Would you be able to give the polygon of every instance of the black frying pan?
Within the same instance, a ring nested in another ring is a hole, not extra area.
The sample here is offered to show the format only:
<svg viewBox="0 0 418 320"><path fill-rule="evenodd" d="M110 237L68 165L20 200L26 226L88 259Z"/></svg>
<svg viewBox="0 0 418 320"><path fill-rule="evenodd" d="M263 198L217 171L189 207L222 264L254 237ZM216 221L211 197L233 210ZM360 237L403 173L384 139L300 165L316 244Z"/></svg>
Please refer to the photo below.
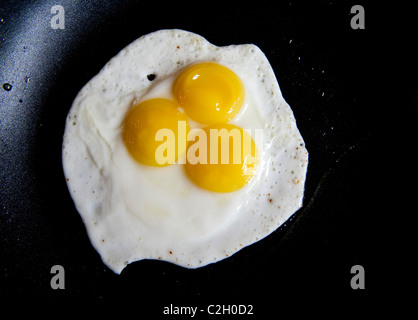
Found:
<svg viewBox="0 0 418 320"><path fill-rule="evenodd" d="M416 77L414 46L416 29L410 28L406 7L391 7L390 22L383 6L365 4L365 29L353 30L350 24L354 1L311 1L308 5L295 1L281 1L273 6L242 2L228 6L224 3L196 3L191 7L178 2L160 3L141 1L55 1L3 1L0 7L0 202L0 305L6 301L42 301L70 303L84 301L109 304L133 302L154 317L162 316L165 305L198 306L204 316L210 304L252 304L257 315L280 311L292 301L302 305L309 301L330 303L336 299L347 306L370 303L371 298L385 298L389 285L403 281L383 281L394 267L402 267L406 261L399 251L407 242L395 247L399 227L408 235L401 219L409 212L403 204L414 202L404 194L401 199L394 196L393 189L409 190L404 185L411 176L415 164L407 151L416 146L416 113L414 109ZM61 166L61 145L66 115L78 91L112 57L125 46L142 35L162 28L180 28L200 34L216 45L254 43L264 51L273 67L285 98L293 110L310 155L304 205L287 223L263 240L218 263L194 271L159 261L141 261L130 265L118 276L108 270L90 244L84 227L67 190ZM363 265L366 275L366 290L353 290L350 283L354 275L350 271L353 265ZM62 265L65 271L65 290L53 290L50 284L53 265ZM65 10L65 29L53 29L51 7L61 4ZM396 184L390 180L391 172L395 172Z"/></svg>

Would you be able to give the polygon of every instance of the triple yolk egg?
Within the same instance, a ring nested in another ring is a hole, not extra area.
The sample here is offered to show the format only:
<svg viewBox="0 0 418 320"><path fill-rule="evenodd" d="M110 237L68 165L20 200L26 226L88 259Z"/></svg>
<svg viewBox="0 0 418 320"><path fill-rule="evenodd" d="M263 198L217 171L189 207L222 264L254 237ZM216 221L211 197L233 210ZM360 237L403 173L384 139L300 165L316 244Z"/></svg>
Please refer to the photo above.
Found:
<svg viewBox="0 0 418 320"><path fill-rule="evenodd" d="M216 192L233 192L248 184L255 175L258 164L258 153L253 139L243 129L228 123L235 117L242 107L244 99L244 87L239 77L231 70L217 63L201 63L186 67L175 79L172 88L175 101L161 98L156 98L143 101L133 106L126 115L123 123L122 136L124 143L132 157L138 162L147 165L157 167L169 165L170 163L160 163L156 155L161 147L164 139L159 139L158 135L161 130L169 130L174 136L173 142L174 158L175 162L186 154L185 171L190 180L203 189ZM194 141L186 141L190 128L188 118L198 123L206 125L199 134L194 136Z"/></svg>

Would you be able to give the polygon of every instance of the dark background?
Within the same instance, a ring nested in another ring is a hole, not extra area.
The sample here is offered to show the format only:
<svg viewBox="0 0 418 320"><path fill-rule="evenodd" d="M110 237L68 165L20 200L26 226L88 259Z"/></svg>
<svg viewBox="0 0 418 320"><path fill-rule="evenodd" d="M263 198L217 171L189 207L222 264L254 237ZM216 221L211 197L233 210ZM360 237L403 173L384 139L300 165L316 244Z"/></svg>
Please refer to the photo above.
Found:
<svg viewBox="0 0 418 320"><path fill-rule="evenodd" d="M366 1L281 1L269 6L258 1L228 4L224 2L162 3L151 1L0 1L0 85L7 83L12 86L10 91L0 89L0 306L9 307L11 302L24 303L77 305L82 302L103 307L135 304L138 314L162 315L163 307L171 305L205 307L210 304L253 304L255 315L279 314L286 310L294 313L319 311L322 315L333 306L339 306L340 314L366 307L373 313L395 306L392 300L411 288L415 250L412 246L412 218L415 214L417 148L417 125L416 26L412 9L401 4L370 3ZM66 116L74 98L83 85L101 69L106 62L128 44L142 35L164 28L179 28L197 33L216 45L255 43L265 53L275 72L284 97L293 109L300 131L305 140L310 159L303 207L283 226L264 239L223 261L195 270L188 270L162 261L142 261L131 264L119 276L107 269L90 243L84 227L67 190L61 166L61 146ZM351 7L359 3L365 8L365 30L354 30L350 27ZM65 30L52 30L50 7L59 3L65 8ZM65 268L65 290L51 290L51 267L57 263ZM361 264L365 270L365 290L353 290L350 285L352 265Z"/></svg>

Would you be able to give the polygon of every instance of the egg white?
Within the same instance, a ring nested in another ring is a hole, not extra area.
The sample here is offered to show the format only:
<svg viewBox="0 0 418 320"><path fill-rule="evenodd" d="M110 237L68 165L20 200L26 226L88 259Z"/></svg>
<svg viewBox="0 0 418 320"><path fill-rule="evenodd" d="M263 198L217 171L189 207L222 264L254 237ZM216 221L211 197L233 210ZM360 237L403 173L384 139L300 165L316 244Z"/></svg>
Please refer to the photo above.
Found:
<svg viewBox="0 0 418 320"><path fill-rule="evenodd" d="M283 98L273 71L266 57L257 46L250 44L219 47L213 45L197 34L177 29L173 30L161 30L141 37L129 45L107 63L101 71L83 87L77 96L68 114L63 143L63 167L69 190L78 211L83 219L90 239L106 265L116 273L120 273L127 264L142 259L161 259L189 268L196 268L218 261L263 238L279 227L301 206L308 160L308 155L291 109ZM253 133L255 129L263 129L263 145L256 146L262 150L257 174L250 184L233 193L219 193L206 191L194 185L184 174L183 166L177 164L162 168L150 167L138 163L128 154L121 137L121 125L128 109L137 102L152 98L163 98L174 99L171 92L171 85L179 71L186 66L200 61L215 61L233 70L243 81L245 89L245 99L243 109L231 122ZM152 81L147 78L150 73L157 77Z"/></svg>

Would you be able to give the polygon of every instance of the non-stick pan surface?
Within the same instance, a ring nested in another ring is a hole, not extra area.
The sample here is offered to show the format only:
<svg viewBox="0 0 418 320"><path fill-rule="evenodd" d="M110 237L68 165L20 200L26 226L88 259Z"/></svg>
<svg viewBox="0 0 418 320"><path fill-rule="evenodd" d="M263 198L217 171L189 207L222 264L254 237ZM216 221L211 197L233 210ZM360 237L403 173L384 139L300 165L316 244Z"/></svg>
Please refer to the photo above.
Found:
<svg viewBox="0 0 418 320"><path fill-rule="evenodd" d="M402 284L411 258L401 253L408 245L410 215L416 211L407 207L416 202L412 196L416 146L416 76L414 46L416 34L406 8L399 6L388 7L350 1L283 1L268 5L255 2L238 2L227 6L225 2L207 2L188 5L182 2L128 1L54 1L3 1L0 6L0 183L0 305L7 306L9 302L68 303L80 302L135 305L142 315L146 312L155 317L163 316L165 306L197 306L205 316L209 305L253 305L255 315L277 313L290 308L289 301L304 306L308 301L315 302L319 310L327 310L325 305L337 300L347 308L357 305L370 305L375 298L380 301L401 290L392 288ZM74 98L83 85L101 69L105 63L125 46L142 35L164 28L178 28L198 33L216 45L254 43L264 51L274 69L284 97L292 108L310 154L304 205L286 224L266 238L223 261L192 271L162 261L142 261L131 264L119 276L107 269L90 243L82 221L76 210L66 187L61 164L61 146L66 116ZM65 271L65 289L51 289L51 267L61 265ZM365 29L352 29L350 21L356 15L350 11L355 4L362 4L365 11ZM58 4L65 8L65 29L53 29L51 8ZM365 273L365 289L352 289L353 265L363 266ZM302 307L290 309L294 312L304 311Z"/></svg>

